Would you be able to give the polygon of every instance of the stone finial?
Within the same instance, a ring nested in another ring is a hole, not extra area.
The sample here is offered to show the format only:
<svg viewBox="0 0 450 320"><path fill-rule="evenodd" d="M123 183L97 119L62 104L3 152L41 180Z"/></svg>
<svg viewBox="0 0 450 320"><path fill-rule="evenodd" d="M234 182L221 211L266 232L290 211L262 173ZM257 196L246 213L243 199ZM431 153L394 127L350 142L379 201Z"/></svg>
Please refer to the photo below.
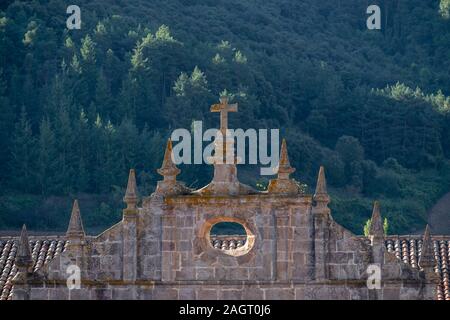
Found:
<svg viewBox="0 0 450 320"><path fill-rule="evenodd" d="M325 170L323 166L320 166L317 181L315 192L313 197L316 203L322 202L327 204L330 202L330 198L327 192L327 187L325 174Z"/></svg>
<svg viewBox="0 0 450 320"><path fill-rule="evenodd" d="M279 165L277 171L279 180L280 179L289 179L289 175L294 172L295 172L295 168L291 167L288 155L287 147L285 138L284 140L283 138L281 148Z"/></svg>
<svg viewBox="0 0 450 320"><path fill-rule="evenodd" d="M379 202L375 200L373 207L373 211L371 219L370 227L369 232L369 238L371 242L372 248L372 254L373 262L377 264L385 264L385 252L386 250L384 240L384 233L382 217L381 218Z"/></svg>
<svg viewBox="0 0 450 320"><path fill-rule="evenodd" d="M419 265L422 269L429 268L434 268L435 264L434 253L433 243L431 237L430 229L428 224L427 224L424 235L423 240L421 253L419 259Z"/></svg>
<svg viewBox="0 0 450 320"><path fill-rule="evenodd" d="M384 237L384 234L383 221L381 217L380 210L379 202L375 200L373 207L373 212L372 214L370 227L369 234L370 236L379 237Z"/></svg>
<svg viewBox="0 0 450 320"><path fill-rule="evenodd" d="M418 264L425 277L426 280L429 284L425 286L425 289L423 293L423 299L435 299L437 292L437 287L440 281L439 274L435 272L436 261L434 255L434 248L430 230L429 225L427 224L424 235L421 249Z"/></svg>
<svg viewBox="0 0 450 320"><path fill-rule="evenodd" d="M156 189L155 194L160 196L164 196L190 193L191 190L182 183L176 180L176 176L180 173L180 169L177 168L173 160L172 155L172 143L171 139L168 139L165 151L163 162L161 168L156 171L163 176L163 181L158 181Z"/></svg>
<svg viewBox="0 0 450 320"><path fill-rule="evenodd" d="M78 203L78 200L74 200L73 206L70 219L68 228L66 233L66 237L71 238L84 238L85 234L81 218L80 211Z"/></svg>
<svg viewBox="0 0 450 320"><path fill-rule="evenodd" d="M295 172L295 168L291 167L288 155L286 140L283 139L280 153L280 157L279 164L277 170L277 179L270 180L268 187L268 193L274 193L295 194L299 193L299 188L295 181L291 180L289 176L291 173Z"/></svg>
<svg viewBox="0 0 450 320"><path fill-rule="evenodd" d="M162 165L160 169L157 170L158 173L163 176L165 181L174 181L176 180L176 176L180 173L180 169L178 169L173 161L172 156L172 142L170 138L169 137L166 147Z"/></svg>
<svg viewBox="0 0 450 320"><path fill-rule="evenodd" d="M137 201L138 201L137 190L137 186L136 182L135 171L134 169L130 169L129 173L128 184L127 182L127 187L123 201L127 204L127 208L128 210L132 209L136 209Z"/></svg>
<svg viewBox="0 0 450 320"><path fill-rule="evenodd" d="M26 268L24 269L31 267L33 263L29 242L27 231L25 224L24 224L22 228L22 229L19 241L18 246L17 254L15 264L20 268Z"/></svg>
<svg viewBox="0 0 450 320"><path fill-rule="evenodd" d="M32 271L33 261L30 248L26 227L27 226L23 225L18 245L18 248L15 261L15 265L17 266L17 272L13 278L12 283L14 286L14 300L30 300L30 287L28 283L31 277L33 276Z"/></svg>

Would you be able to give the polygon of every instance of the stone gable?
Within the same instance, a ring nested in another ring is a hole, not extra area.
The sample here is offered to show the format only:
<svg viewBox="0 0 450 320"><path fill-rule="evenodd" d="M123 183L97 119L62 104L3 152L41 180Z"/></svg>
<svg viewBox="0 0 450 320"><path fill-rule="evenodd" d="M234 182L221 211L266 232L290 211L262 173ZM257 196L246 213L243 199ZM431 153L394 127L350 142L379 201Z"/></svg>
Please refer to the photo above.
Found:
<svg viewBox="0 0 450 320"><path fill-rule="evenodd" d="M441 267L448 264L448 238L439 243L439 250L430 234L426 233L422 242L408 242L405 250L399 248L405 243L385 237L382 231L379 205L375 202L370 237L356 236L335 222L328 206L330 199L327 192L324 167L320 167L315 194L306 196L289 176L295 169L290 166L286 141L282 143L280 162L276 179L270 181L268 191L259 192L239 182L236 163L222 164L216 156L213 160L214 176L210 184L198 190L191 190L175 178L181 172L172 161L172 142L168 140L163 163L158 171L163 177L153 194L143 198L139 208L135 171L131 169L124 201L126 205L122 221L95 237L85 236L77 201L74 205L67 233L63 240L35 240L28 249L28 239L25 228L20 239L0 241L0 262L2 299L435 299L448 299L448 269ZM211 235L212 226L223 222L240 223L246 235ZM225 98L211 109L221 113L221 131L226 132L227 112L237 111L237 105L228 105ZM80 270L80 288L69 290L67 269L74 266ZM380 270L381 282L379 289L368 286L369 268L374 266ZM229 143L217 141L216 151L230 152Z"/></svg>

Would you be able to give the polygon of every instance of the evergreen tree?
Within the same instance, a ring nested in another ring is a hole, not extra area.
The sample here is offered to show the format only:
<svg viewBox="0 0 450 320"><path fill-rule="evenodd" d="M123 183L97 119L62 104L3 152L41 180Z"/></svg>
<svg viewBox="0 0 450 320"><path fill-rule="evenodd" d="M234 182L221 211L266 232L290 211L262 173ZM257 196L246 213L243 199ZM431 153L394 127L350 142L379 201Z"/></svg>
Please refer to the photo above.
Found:
<svg viewBox="0 0 450 320"><path fill-rule="evenodd" d="M197 120L202 120L205 116L204 106L208 106L213 101L213 97L208 87L208 82L204 73L196 66L190 75L183 72L180 74L174 85L173 89L175 96L169 98L165 107L167 120L174 128L179 127L190 128L192 121ZM182 112L183 112L184 116L183 118L176 116Z"/></svg>
<svg viewBox="0 0 450 320"><path fill-rule="evenodd" d="M110 84L106 78L102 69L98 74L96 83L95 100L96 107L99 113L106 115L108 118L112 118L112 94L110 90Z"/></svg>
<svg viewBox="0 0 450 320"><path fill-rule="evenodd" d="M230 127L253 128L279 128L288 139L291 160L297 168L295 179L314 185L318 162L326 165L336 220L342 219L354 231L359 231L362 223L361 209L375 196L392 203L386 207L398 213L390 222L394 232L417 227L434 200L449 189L447 173L450 154L450 81L448 51L450 40L448 0L441 0L431 5L425 1L395 2L382 1L383 19L382 32L368 32L360 21L367 4L357 0L339 1L334 7L331 1L281 1L275 11L269 3L238 2L238 10L230 10L236 3L232 0L229 7L216 4L209 6L210 10L199 4L175 6L166 1L129 2L127 9L115 16L98 0L84 3L82 30L72 31L62 28L64 17L53 14L60 11L60 1L10 1L0 7L0 28L0 179L3 192L18 196L23 193L67 195L72 192L107 193L122 188L130 165L138 169L140 183L150 192L159 176L154 171L160 164L165 142L173 128L190 128L193 120L204 120L204 129L218 126L218 116L207 111L225 89L231 101L239 103L239 112L230 116ZM185 166L181 178L199 187L211 177L210 166ZM253 176L244 171L250 168L242 168L243 178ZM22 105L27 112L25 117L19 112ZM161 23L172 21L170 27Z"/></svg>
<svg viewBox="0 0 450 320"><path fill-rule="evenodd" d="M44 118L41 123L39 129L38 151L37 172L37 178L40 187L40 191L43 195L47 195L58 191L55 187L55 177L58 173L56 170L56 161L57 157L56 148L56 141L55 136L48 118Z"/></svg>
<svg viewBox="0 0 450 320"><path fill-rule="evenodd" d="M36 180L36 165L35 161L36 149L36 145L31 126L31 125L24 107L22 109L19 120L15 125L15 129L13 134L9 176L8 177L12 187L17 190L23 192L35 192Z"/></svg>
<svg viewBox="0 0 450 320"><path fill-rule="evenodd" d="M3 69L0 68L0 132L0 150L3 150L0 153L0 184L4 185L5 176L9 170L6 165L9 161L11 153L11 133L14 128L14 106L10 103L6 93L7 88L3 73Z"/></svg>
<svg viewBox="0 0 450 320"><path fill-rule="evenodd" d="M68 111L64 108L60 108L55 116L54 122L55 136L57 140L56 146L57 145L56 152L57 156L56 169L58 173L55 186L59 192L66 193L72 191L75 184L76 178L75 179L76 160L75 139L76 135L74 133Z"/></svg>
<svg viewBox="0 0 450 320"><path fill-rule="evenodd" d="M450 17L450 0L440 0L440 12L441 14L444 18L449 19Z"/></svg>
<svg viewBox="0 0 450 320"><path fill-rule="evenodd" d="M93 142L93 137L94 137L90 122L84 110L81 110L78 119L74 124L73 130L75 134L75 143L74 147L76 160L74 161L79 163L78 164L74 163L76 169L75 186L75 190L85 192L93 192L92 188L90 170L95 152L94 148L98 147Z"/></svg>
<svg viewBox="0 0 450 320"><path fill-rule="evenodd" d="M78 83L79 87L76 93L77 99L81 105L87 107L94 99L96 84L97 75L96 64L97 60L96 53L96 45L88 34L82 40L80 51L81 59L80 66L81 64L81 76Z"/></svg>

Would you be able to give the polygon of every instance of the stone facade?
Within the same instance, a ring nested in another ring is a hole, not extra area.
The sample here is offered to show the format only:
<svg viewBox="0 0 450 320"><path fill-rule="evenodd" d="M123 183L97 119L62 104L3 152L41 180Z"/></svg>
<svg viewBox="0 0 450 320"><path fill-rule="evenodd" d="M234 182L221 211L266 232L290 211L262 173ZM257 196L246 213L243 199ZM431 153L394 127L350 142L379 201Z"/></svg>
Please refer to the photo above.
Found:
<svg viewBox="0 0 450 320"><path fill-rule="evenodd" d="M207 186L198 190L191 190L175 179L179 172L171 159L172 147L169 139L162 167L158 171L163 177L153 194L142 199L142 207L137 207L138 201L135 173L131 169L125 199L126 206L122 221L95 237L85 235L78 206L75 202L67 235L65 249L38 269L34 269L25 229L19 241L16 262L17 273L11 282L14 287L11 294L11 299L435 299L440 277L435 273L429 232L424 236L420 263L416 268L404 262L386 248L378 204L375 203L370 237L356 236L335 222L328 207L330 199L327 193L324 168L320 168L315 195L304 195L289 176L294 170L290 165L285 140L282 145L278 177L270 182L267 192L259 192L239 182L235 163L222 164L215 158L213 162L215 168L213 181ZM245 241L221 247L211 238L210 229L219 222L237 222L243 226L247 234ZM214 105L212 111L221 112L221 130L226 137L226 113L237 110L237 105L228 105L226 98L221 100L220 104ZM80 288L68 289L68 266L79 266L81 278ZM378 289L368 286L368 268L374 265L380 267L381 285ZM229 141L216 141L216 149L229 157Z"/></svg>

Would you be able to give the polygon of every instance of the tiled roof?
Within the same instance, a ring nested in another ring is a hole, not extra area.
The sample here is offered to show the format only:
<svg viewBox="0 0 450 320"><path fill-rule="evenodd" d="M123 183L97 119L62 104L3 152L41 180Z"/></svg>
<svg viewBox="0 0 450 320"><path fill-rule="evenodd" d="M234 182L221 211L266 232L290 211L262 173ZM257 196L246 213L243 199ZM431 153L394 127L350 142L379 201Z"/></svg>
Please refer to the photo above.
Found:
<svg viewBox="0 0 450 320"><path fill-rule="evenodd" d="M434 249L434 255L436 263L435 268L435 272L440 276L440 282L437 289L437 300L450 300L450 291L449 278L450 272L449 268L450 256L450 237L438 236L432 236L432 240ZM400 236L394 237L390 236L385 242L388 251L394 253L398 259L402 260L405 263L409 264L414 268L418 269L418 263L422 248L422 243L423 241L421 236Z"/></svg>
<svg viewBox="0 0 450 320"><path fill-rule="evenodd" d="M434 254L436 262L435 271L440 276L440 282L438 286L436 300L450 300L450 293L449 278L450 270L449 266L450 258L450 237L446 236L432 236L432 238L434 249ZM413 268L417 269L419 268L418 263L422 248L422 244L423 240L421 235L412 235L408 236L390 236L384 241L388 252L395 253L396 257ZM211 235L211 243L214 248L222 250L232 250L242 246L245 244L246 236L217 236ZM369 244L371 242L365 237L363 237Z"/></svg>
<svg viewBox="0 0 450 320"><path fill-rule="evenodd" d="M17 272L17 266L14 264L17 250L18 242L18 238L12 238L7 240L3 239L0 239L0 300L7 300L11 299L12 289L12 285L11 281ZM46 264L52 259L63 251L65 247L66 241L57 238L53 238L38 237L40 238L29 240L30 248L32 253L33 265L33 271L36 271Z"/></svg>
<svg viewBox="0 0 450 320"><path fill-rule="evenodd" d="M0 300L6 300L11 299L12 287L11 281L17 272L17 268L14 263L17 250L18 238L0 239L0 240ZM450 300L449 270L450 254L450 237L446 236L432 236L435 258L437 262L435 269L440 278L437 294L437 300ZM397 258L410 265L414 268L418 268L418 262L422 246L422 236L389 236L385 242L387 250L395 254ZM54 257L64 251L66 242L62 237L30 237L30 246L34 263L33 270L37 270L47 263ZM215 248L223 250L232 250L240 247L245 244L246 236L231 236L211 235L211 243Z"/></svg>
<svg viewBox="0 0 450 320"><path fill-rule="evenodd" d="M238 235L225 235L227 236L219 235L212 235L211 238L211 243L214 248L222 250L233 250L238 248L244 246L247 237L246 236Z"/></svg>
<svg viewBox="0 0 450 320"><path fill-rule="evenodd" d="M450 258L450 237L446 236L432 236L432 238L434 249L434 254L436 262L435 271L440 276L440 282L438 286L436 300L450 300L450 289L449 280L450 270L449 266ZM413 268L417 269L419 268L418 263L422 248L422 244L423 240L421 235L412 235L408 236L388 236L385 242L388 252L395 253L396 257ZM222 250L233 250L245 244L245 236L213 236L211 238L211 243L214 248ZM368 242L371 243L366 237L362 237Z"/></svg>

